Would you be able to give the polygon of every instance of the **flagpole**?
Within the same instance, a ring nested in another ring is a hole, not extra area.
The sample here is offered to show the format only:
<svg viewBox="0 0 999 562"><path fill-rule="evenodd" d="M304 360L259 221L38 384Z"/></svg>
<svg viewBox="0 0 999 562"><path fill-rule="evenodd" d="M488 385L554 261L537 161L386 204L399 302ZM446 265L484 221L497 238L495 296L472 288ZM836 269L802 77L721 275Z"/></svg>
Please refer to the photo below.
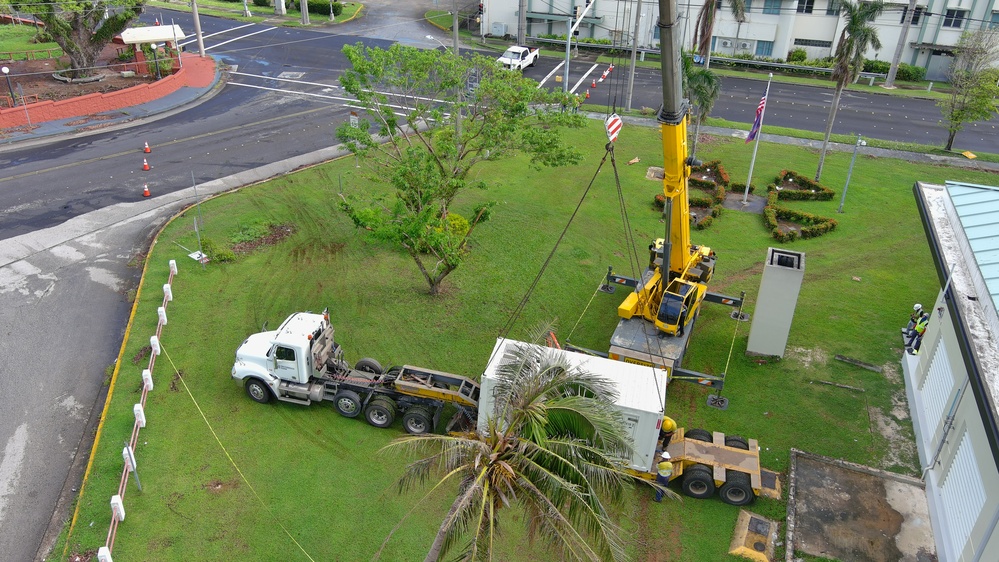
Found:
<svg viewBox="0 0 999 562"><path fill-rule="evenodd" d="M749 192L758 149L760 140L763 121L766 109L766 103L764 102L762 111L760 117L760 126L757 131L753 153L751 161L742 204L745 205L748 203L748 196ZM773 75L771 72L769 75L767 87L764 96L764 100L768 100L769 94L769 90Z"/></svg>

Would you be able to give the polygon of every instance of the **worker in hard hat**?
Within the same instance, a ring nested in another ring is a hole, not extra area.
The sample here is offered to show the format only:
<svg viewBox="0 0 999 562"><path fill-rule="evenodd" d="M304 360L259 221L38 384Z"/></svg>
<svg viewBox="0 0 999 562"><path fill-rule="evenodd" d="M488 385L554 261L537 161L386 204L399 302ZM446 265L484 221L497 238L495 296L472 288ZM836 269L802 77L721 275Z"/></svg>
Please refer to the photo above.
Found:
<svg viewBox="0 0 999 562"><path fill-rule="evenodd" d="M662 460L657 466L657 471L656 482L662 487L656 489L656 495L653 501L660 502L665 494L665 489L668 485L672 475L673 467L672 463L668 460L669 456L668 453L663 453Z"/></svg>
<svg viewBox="0 0 999 562"><path fill-rule="evenodd" d="M903 332L906 337L911 337L914 329L917 324L924 313L923 309L921 304L917 303L913 307L913 311L910 316L910 320L906 328Z"/></svg>
<svg viewBox="0 0 999 562"><path fill-rule="evenodd" d="M677 427L676 423L672 418L664 416L660 427L660 434L659 436L662 442L660 450L665 450L669 444Z"/></svg>

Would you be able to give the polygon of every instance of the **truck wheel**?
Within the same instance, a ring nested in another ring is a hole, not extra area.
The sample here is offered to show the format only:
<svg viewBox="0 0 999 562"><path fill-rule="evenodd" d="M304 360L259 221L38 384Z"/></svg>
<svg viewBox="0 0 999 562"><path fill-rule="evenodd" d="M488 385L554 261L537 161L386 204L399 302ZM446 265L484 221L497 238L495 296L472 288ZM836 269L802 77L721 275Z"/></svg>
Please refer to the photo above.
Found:
<svg viewBox="0 0 999 562"><path fill-rule="evenodd" d="M397 410L394 402L390 399L386 397L377 397L370 401L365 410L365 416L368 422L373 426L380 428L385 428L391 426L395 419Z"/></svg>
<svg viewBox="0 0 999 562"><path fill-rule="evenodd" d="M712 442L713 438L711 433L704 429L699 429L695 428L685 432L684 435L685 438L695 440L707 442Z"/></svg>
<svg viewBox="0 0 999 562"><path fill-rule="evenodd" d="M737 506L743 506L751 504L755 499L755 495L752 489L750 475L745 473L732 470L727 470L727 480L721 487L719 491L720 498L725 503Z"/></svg>
<svg viewBox="0 0 999 562"><path fill-rule="evenodd" d="M433 427L433 416L428 408L421 406L415 406L408 409L403 416L403 425L408 434L421 435L432 431Z"/></svg>
<svg viewBox="0 0 999 562"><path fill-rule="evenodd" d="M372 358L362 358L355 364L355 370L376 374L382 374L384 371L382 367L378 361Z"/></svg>
<svg viewBox="0 0 999 562"><path fill-rule="evenodd" d="M682 486L682 490L685 495L698 499L704 499L709 498L715 493L715 484L712 470L704 464L696 464L685 469L683 475Z"/></svg>
<svg viewBox="0 0 999 562"><path fill-rule="evenodd" d="M362 405L360 397L356 392L349 390L340 390L334 397L334 405L337 411L343 416L349 418L356 418L361 412Z"/></svg>
<svg viewBox="0 0 999 562"><path fill-rule="evenodd" d="M244 386L247 393L250 398L259 403L267 403L271 401L272 395L268 386L260 380L255 378L250 378L245 382Z"/></svg>
<svg viewBox="0 0 999 562"><path fill-rule="evenodd" d="M749 446L748 442L745 438L738 436L727 436L725 439L725 445L729 447L746 450L749 450Z"/></svg>

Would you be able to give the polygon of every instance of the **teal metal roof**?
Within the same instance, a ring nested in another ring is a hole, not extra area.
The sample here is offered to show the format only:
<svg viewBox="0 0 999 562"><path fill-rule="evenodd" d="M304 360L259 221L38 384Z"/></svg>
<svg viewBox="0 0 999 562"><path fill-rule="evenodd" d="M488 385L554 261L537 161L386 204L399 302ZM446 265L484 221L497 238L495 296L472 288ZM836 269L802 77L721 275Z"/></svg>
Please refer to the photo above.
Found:
<svg viewBox="0 0 999 562"><path fill-rule="evenodd" d="M946 187L976 261L994 305L999 309L999 187L952 182L946 182Z"/></svg>

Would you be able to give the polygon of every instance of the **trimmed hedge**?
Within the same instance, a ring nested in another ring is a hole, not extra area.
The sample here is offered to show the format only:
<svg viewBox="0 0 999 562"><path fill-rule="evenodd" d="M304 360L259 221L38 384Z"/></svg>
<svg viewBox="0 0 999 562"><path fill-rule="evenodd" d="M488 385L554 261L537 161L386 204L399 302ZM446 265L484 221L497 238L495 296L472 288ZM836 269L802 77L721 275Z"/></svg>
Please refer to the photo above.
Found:
<svg viewBox="0 0 999 562"><path fill-rule="evenodd" d="M794 172L789 170L782 170L767 188L768 192L776 192L780 200L830 200L836 195L834 191ZM800 188L794 189L778 188L787 181L790 181Z"/></svg>
<svg viewBox="0 0 999 562"><path fill-rule="evenodd" d="M764 209L763 216L764 224L774 238L780 242L791 242L799 238L808 239L820 236L835 229L838 224L836 220L804 212L777 206L780 192L772 191L767 195L767 205ZM796 222L803 225L799 231L781 229L778 220Z"/></svg>
<svg viewBox="0 0 999 562"><path fill-rule="evenodd" d="M729 175L720 162L720 160L711 160L713 161L706 162L698 166L693 166L691 169L692 172L710 173L710 170L714 169L716 175L719 179L718 184L723 185L728 185L730 181L730 177ZM697 180L701 182L705 180Z"/></svg>

